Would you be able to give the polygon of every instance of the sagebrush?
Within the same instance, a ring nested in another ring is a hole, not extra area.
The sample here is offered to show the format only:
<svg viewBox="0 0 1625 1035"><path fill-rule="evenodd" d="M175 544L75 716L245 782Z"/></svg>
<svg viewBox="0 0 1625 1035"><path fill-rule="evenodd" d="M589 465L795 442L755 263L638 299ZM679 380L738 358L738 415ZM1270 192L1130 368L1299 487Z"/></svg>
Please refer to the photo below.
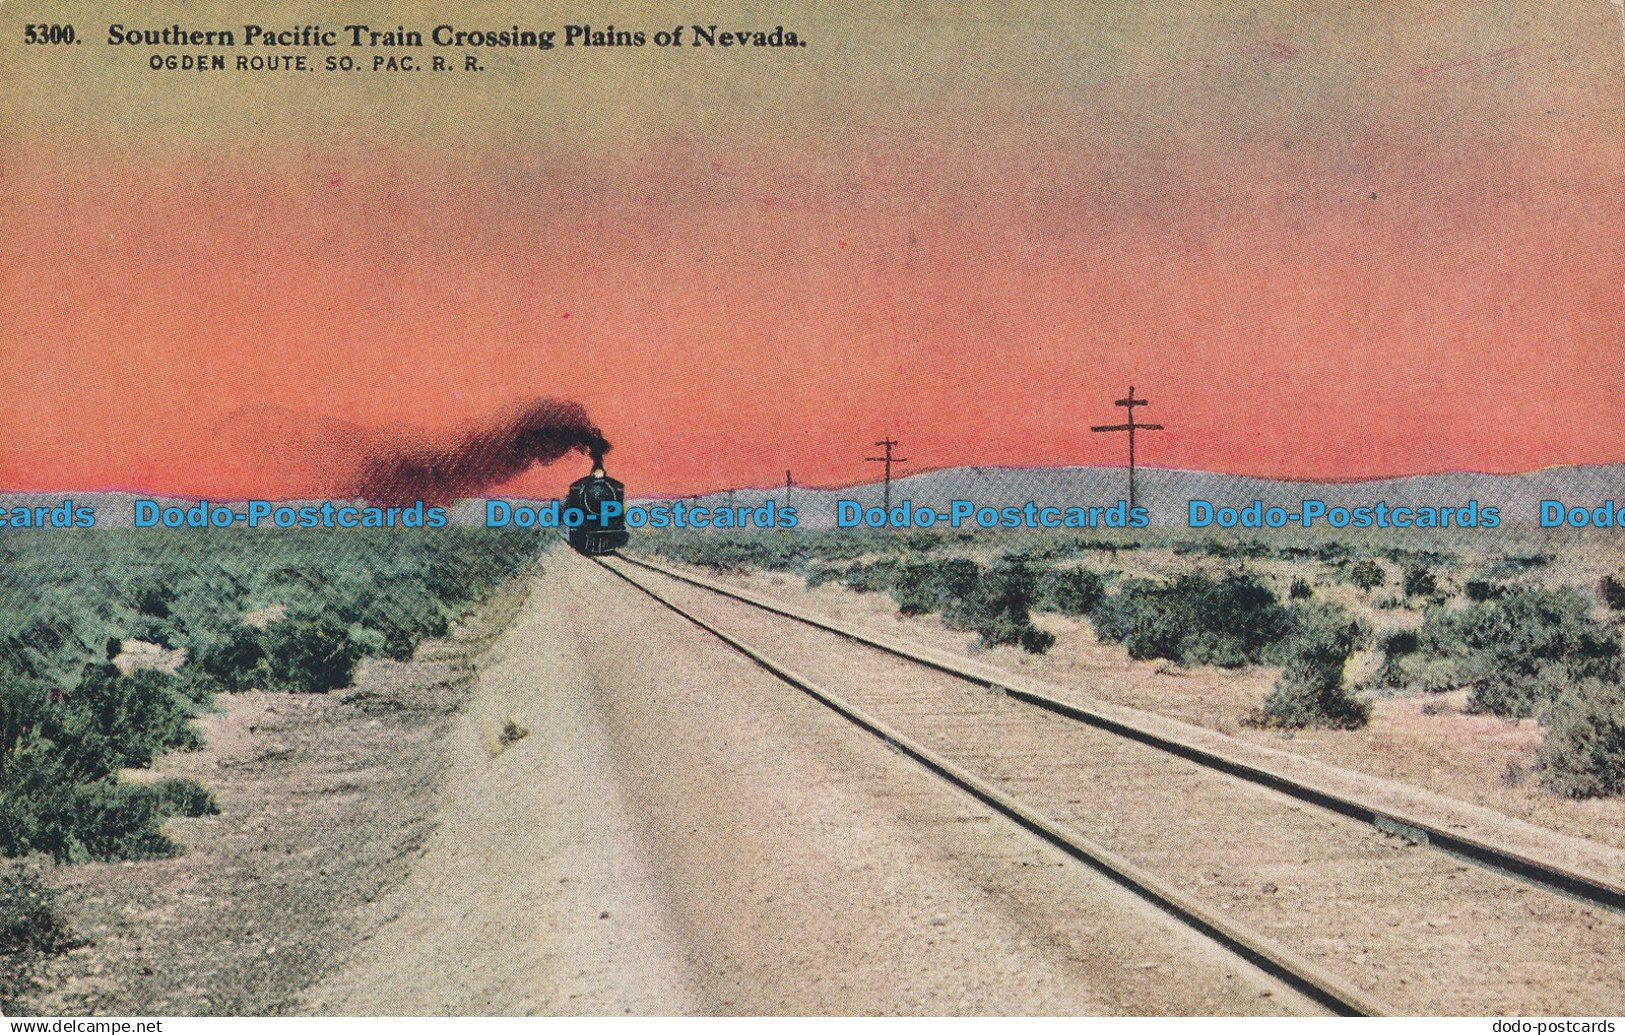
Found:
<svg viewBox="0 0 1625 1035"><path fill-rule="evenodd" d="M347 686L364 656L408 658L423 639L444 634L451 622L535 553L536 533L449 529L317 532L225 530L189 536L127 530L54 531L9 535L0 546L0 808L0 856L45 852L61 860L150 858L176 850L160 828L166 815L207 815L217 807L205 788L182 781L148 786L120 782L120 769L148 767L159 753L200 746L192 720L216 693L254 688L309 693ZM150 668L122 671L111 663L130 639L175 651L172 672Z"/></svg>

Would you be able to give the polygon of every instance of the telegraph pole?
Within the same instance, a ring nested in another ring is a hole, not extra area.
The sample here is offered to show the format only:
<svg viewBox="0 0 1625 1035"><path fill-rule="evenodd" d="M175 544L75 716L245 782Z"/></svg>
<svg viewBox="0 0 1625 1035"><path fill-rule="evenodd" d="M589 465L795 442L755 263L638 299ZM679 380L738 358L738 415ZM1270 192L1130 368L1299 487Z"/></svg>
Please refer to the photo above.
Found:
<svg viewBox="0 0 1625 1035"><path fill-rule="evenodd" d="M1161 424L1135 423L1133 408L1150 404L1148 400L1135 398L1133 385L1130 385L1127 398L1115 400L1115 405L1126 408L1127 412L1127 423L1114 425L1094 426L1090 430L1097 433L1128 432L1128 460L1129 482L1128 506L1131 510L1135 505L1135 431L1165 430Z"/></svg>
<svg viewBox="0 0 1625 1035"><path fill-rule="evenodd" d="M785 505L787 508L791 506L791 495L793 483L790 469L786 469L785 474Z"/></svg>
<svg viewBox="0 0 1625 1035"><path fill-rule="evenodd" d="M880 462L884 464L884 497L883 508L890 510L890 490L893 464L907 462L907 458L898 458L893 456L893 448L899 444L897 440L893 440L888 437L873 444L884 449L884 457L871 457L865 458L866 462Z"/></svg>

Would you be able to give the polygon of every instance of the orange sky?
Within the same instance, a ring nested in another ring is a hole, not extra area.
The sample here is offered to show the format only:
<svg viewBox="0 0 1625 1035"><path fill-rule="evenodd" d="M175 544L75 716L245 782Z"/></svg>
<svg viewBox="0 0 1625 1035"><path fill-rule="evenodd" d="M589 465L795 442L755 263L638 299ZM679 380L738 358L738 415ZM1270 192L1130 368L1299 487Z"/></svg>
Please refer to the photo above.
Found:
<svg viewBox="0 0 1625 1035"><path fill-rule="evenodd" d="M448 428L525 395L577 397L616 444L610 467L642 492L686 492L729 484L860 479L868 443L889 432L915 467L1120 462L1123 444L1087 434L1131 379L1169 430L1145 441L1143 463L1322 478L1618 460L1625 387L1625 101L1618 9L1602 3L1397 5L1337 15L1221 4L1158 17L1085 6L1065 19L1044 7L858 16L823 5L768 18L805 27L813 45L792 54L497 54L483 80L168 78L95 38L70 58L7 51L0 142L0 349L0 487L77 490L108 487L229 495L299 491L276 471L254 472L209 434L236 407L265 403L370 424ZM139 24L237 25L181 3ZM570 462L516 482L519 491L550 491L578 472ZM495 7L427 14L417 22L495 17ZM85 7L90 30L114 17Z"/></svg>

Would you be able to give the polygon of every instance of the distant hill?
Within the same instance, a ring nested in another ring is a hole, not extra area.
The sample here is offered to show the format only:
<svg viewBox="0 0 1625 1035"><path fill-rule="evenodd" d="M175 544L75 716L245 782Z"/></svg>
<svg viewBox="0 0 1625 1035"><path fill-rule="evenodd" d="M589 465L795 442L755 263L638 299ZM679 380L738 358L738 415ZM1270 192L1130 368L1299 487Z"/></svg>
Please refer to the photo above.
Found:
<svg viewBox="0 0 1625 1035"><path fill-rule="evenodd" d="M97 528L124 528L135 527L135 502L146 498L155 501L165 508L176 506L188 508L196 504L201 497L182 497L114 491L110 492L56 492L0 493L0 510L19 506L56 508L69 499L78 507L94 508ZM296 507L327 502L323 500L289 500L278 503ZM240 501L226 501L211 499L213 503L229 506L238 511L246 511L246 505ZM357 501L347 501L360 507L366 505Z"/></svg>
<svg viewBox="0 0 1625 1035"><path fill-rule="evenodd" d="M42 507L57 508L66 500L72 500L76 507L89 507L95 510L96 527L131 527L134 523L134 502L141 498L164 499L166 497L145 497L138 494L119 492L38 492L20 493L0 493L0 508L9 510L18 506L32 508Z"/></svg>
<svg viewBox="0 0 1625 1035"><path fill-rule="evenodd" d="M1395 506L1460 506L1475 498L1481 506L1498 506L1505 523L1534 522L1542 499L1593 506L1605 500L1625 501L1625 464L1554 467L1530 473L1503 475L1460 472L1340 483L1278 480L1174 469L1141 469L1137 476L1138 501L1151 511L1154 524L1184 525L1188 499L1206 499L1219 506L1243 506L1255 500L1296 510L1302 499L1321 499L1331 506L1369 505L1380 500ZM1126 495L1127 473L1122 467L1064 467L1030 468L965 466L896 478L891 486L894 505L904 500L944 512L956 498L996 507L1034 502L1061 507L1111 505ZM141 496L124 492L99 493L0 493L0 507L57 505L67 498L96 510L98 527L132 527L136 498L168 499L175 504L190 504L192 499ZM879 482L836 489L795 488L792 495L802 528L833 528L837 501L850 498L865 506L880 505L883 489ZM484 524L484 500L464 500L450 509L452 524L475 526ZM783 505L785 489L741 488L734 491L734 505L757 507L770 498ZM707 507L727 506L728 494L723 491L701 495L697 502ZM662 500L642 497L633 502L647 504ZM520 504L537 501L503 496Z"/></svg>
<svg viewBox="0 0 1625 1035"><path fill-rule="evenodd" d="M1551 498L1591 506L1606 500L1625 500L1625 464L1556 467L1523 474L1450 473L1342 483L1277 480L1177 469L1139 469L1136 480L1137 501L1151 512L1154 525L1185 525L1188 500L1205 499L1219 506L1244 506L1258 500L1296 510L1303 499L1319 499L1331 506L1353 507L1384 501L1393 506L1460 506L1471 500L1500 509L1503 523L1537 521L1539 501ZM905 500L943 512L956 498L996 507L1035 503L1057 506L1108 506L1127 496L1127 471L1119 467L1052 467L1046 468L956 467L895 479L892 485L893 505ZM836 502L848 498L868 507L880 505L884 486L878 483L835 489L795 489L791 495L802 527L834 527ZM735 492L736 505L757 505L769 498L784 502L784 489L740 489ZM727 505L726 492L699 497L704 506Z"/></svg>

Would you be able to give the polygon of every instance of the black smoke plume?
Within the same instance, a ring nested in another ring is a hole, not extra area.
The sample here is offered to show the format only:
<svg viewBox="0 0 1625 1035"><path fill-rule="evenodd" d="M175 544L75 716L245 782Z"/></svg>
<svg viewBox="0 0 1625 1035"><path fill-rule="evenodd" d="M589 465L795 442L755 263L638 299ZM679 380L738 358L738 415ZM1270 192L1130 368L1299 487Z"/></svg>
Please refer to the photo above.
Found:
<svg viewBox="0 0 1625 1035"><path fill-rule="evenodd" d="M405 505L419 500L436 505L479 494L486 488L506 482L535 465L548 465L573 451L589 456L597 467L611 446L598 427L591 422L581 404L568 400L538 399L517 407L507 415L472 428L451 442L374 443L363 458L354 486L355 494L380 505Z"/></svg>
<svg viewBox="0 0 1625 1035"><path fill-rule="evenodd" d="M535 464L548 465L574 450L599 463L611 446L578 402L535 398L458 432L434 437L417 428L402 426L379 430L336 419L262 404L236 410L215 429L216 447L235 480L281 498L324 497L364 498L378 505L443 504L471 496L516 477Z"/></svg>

